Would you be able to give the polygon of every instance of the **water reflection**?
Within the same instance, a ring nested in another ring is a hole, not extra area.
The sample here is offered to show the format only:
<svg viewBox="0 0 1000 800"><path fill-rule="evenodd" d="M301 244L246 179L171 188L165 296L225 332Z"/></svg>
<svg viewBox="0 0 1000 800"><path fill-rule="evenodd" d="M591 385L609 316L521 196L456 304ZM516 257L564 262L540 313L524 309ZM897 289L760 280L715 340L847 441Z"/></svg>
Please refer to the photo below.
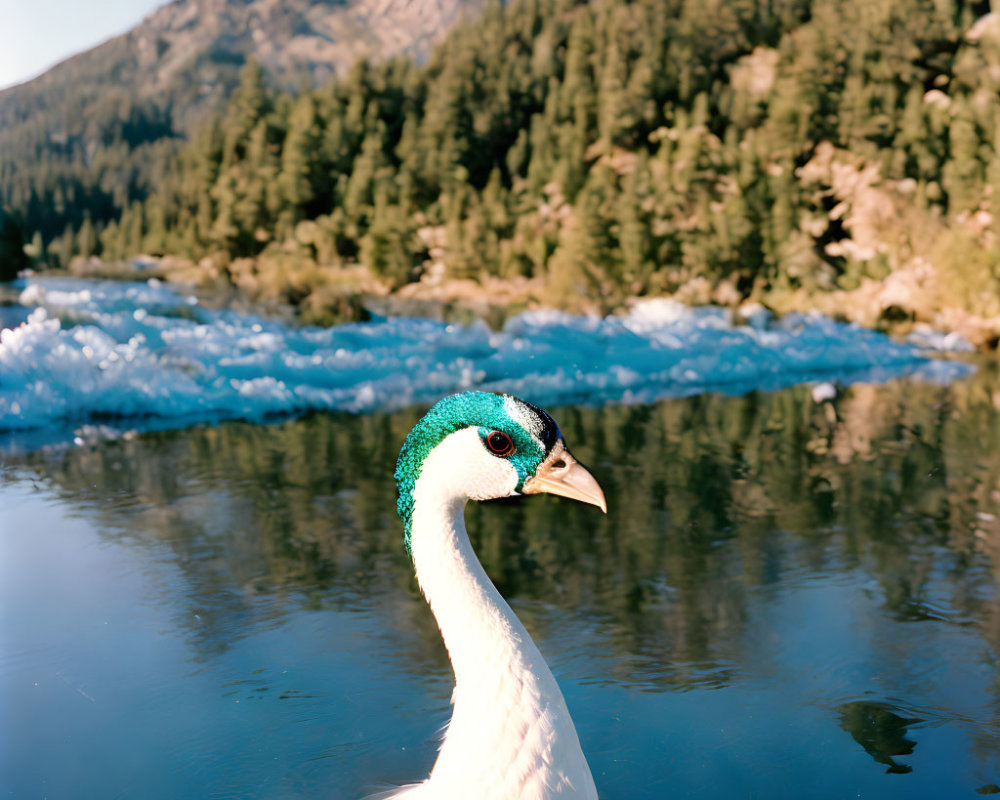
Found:
<svg viewBox="0 0 1000 800"><path fill-rule="evenodd" d="M945 387L901 382L847 388L835 401L815 403L807 387L740 397L701 396L630 407L552 409L569 444L606 489L608 517L554 498L469 506L468 527L487 570L562 670L581 684L640 693L759 687L778 704L809 697L829 730L842 729L890 774L920 771L918 755L934 751L914 728L921 720L885 700L896 695L960 728L983 786L1000 764L1000 671L1000 608L996 592L1000 554L1000 383L994 363L983 363L974 378ZM371 641L419 674L448 678L448 662L402 547L391 476L400 444L421 411L364 416L318 414L272 426L234 424L157 433L22 456L18 464L58 491L69 505L96 520L106 540L179 566L185 588L169 601L174 624L205 664L238 644L243 635L285 625L304 610L350 611L372 617ZM296 689L253 681L230 688L253 699L268 693L297 700ZM611 796L638 796L634 786L606 780Z"/></svg>
<svg viewBox="0 0 1000 800"><path fill-rule="evenodd" d="M993 554L1000 545L1000 522L994 512L1000 492L997 410L982 369L976 381L945 388L904 383L850 388L831 421L804 389L734 398L702 396L650 406L554 410L566 438L613 498L607 518L550 497L468 507L469 528L485 567L505 594L583 611L613 623L623 651L654 655L658 662L710 663L721 634L747 619L747 589L863 566L876 578L884 607L899 620L979 621L1000 640L1000 623L993 601ZM235 424L159 433L89 446L31 454L25 459L73 501L100 517L109 536L168 543L189 580L192 603L228 596L233 604L276 593L305 592L317 602L365 606L396 594L416 594L394 514L392 472L400 443L420 411L387 415L316 415L274 426ZM210 620L200 635L210 642Z"/></svg>
<svg viewBox="0 0 1000 800"><path fill-rule="evenodd" d="M905 718L899 715L887 703L864 701L855 701L841 705L840 711L840 725L877 762L887 766L886 772L892 774L904 774L912 772L912 766L897 762L894 757L913 754L916 742L906 738L908 728L923 721L917 718Z"/></svg>

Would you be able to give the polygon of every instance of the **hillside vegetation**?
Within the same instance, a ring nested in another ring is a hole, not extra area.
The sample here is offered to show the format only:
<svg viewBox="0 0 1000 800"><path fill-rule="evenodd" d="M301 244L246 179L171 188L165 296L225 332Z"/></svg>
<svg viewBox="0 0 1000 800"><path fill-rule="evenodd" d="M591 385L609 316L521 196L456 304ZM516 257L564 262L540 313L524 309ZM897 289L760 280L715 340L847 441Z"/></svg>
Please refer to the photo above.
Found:
<svg viewBox="0 0 1000 800"><path fill-rule="evenodd" d="M401 58L377 65L361 62L345 78L299 94L272 90L261 67L248 65L227 110L169 159L150 195L104 226L89 221L49 244L45 258L66 263L75 254L115 260L140 252L177 255L202 264L193 274L235 282L257 294L303 303L317 319L357 263L386 290L466 278L491 287L499 278L527 285L525 299L609 310L638 295L671 292L685 300L734 303L751 296L782 308L815 306L867 322L925 321L962 330L981 344L995 342L1000 305L1000 154L1000 18L984 4L951 0L784 0L693 3L676 0L518 0L508 7L492 5L478 22L455 29L423 68Z"/></svg>
<svg viewBox="0 0 1000 800"><path fill-rule="evenodd" d="M315 86L337 75L346 75L358 57L384 58L403 53L423 60L434 41L463 14L476 15L483 0L346 0L319 2L312 0L171 0L149 15L135 29L71 58L30 82L0 91L0 205L16 209L28 233L38 232L44 242L80 228L88 217L98 228L160 185L175 163L180 144L226 107L244 65L251 60L262 65L275 85L289 89Z"/></svg>

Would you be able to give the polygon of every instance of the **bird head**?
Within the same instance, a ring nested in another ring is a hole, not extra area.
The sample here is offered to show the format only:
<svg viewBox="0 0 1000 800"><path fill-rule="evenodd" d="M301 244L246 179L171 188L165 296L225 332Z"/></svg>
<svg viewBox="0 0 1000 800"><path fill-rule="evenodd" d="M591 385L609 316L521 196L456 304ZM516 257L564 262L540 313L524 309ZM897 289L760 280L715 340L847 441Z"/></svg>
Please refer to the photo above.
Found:
<svg viewBox="0 0 1000 800"><path fill-rule="evenodd" d="M511 395L485 392L467 392L446 397L433 406L409 433L400 454L395 474L398 491L397 510L404 524L406 547L410 551L411 517L419 493L431 493L439 500L489 500L525 494L550 493L596 505L606 512L605 498L597 480L568 452L556 422L543 410Z"/></svg>

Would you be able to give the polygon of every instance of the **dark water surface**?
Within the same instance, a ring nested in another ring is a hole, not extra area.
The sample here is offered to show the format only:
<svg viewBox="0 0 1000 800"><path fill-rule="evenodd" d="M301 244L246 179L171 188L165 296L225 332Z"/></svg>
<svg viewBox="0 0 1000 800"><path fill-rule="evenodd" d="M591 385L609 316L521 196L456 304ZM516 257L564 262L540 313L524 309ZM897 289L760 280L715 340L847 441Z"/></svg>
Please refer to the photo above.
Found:
<svg viewBox="0 0 1000 800"><path fill-rule="evenodd" d="M563 688L602 798L973 798L1000 785L1000 382L995 365L985 362L975 376L946 387L904 381L848 388L834 404L813 403L808 386L738 398L701 396L636 407L552 409L571 447L604 485L610 514L548 496L468 508L469 528L485 566L539 643ZM435 734L448 717L452 675L436 627L415 586L394 511L393 464L417 410L390 415L317 415L268 427L230 423L6 457L0 477L0 795L15 798L355 798L384 784L424 778L435 756Z"/></svg>

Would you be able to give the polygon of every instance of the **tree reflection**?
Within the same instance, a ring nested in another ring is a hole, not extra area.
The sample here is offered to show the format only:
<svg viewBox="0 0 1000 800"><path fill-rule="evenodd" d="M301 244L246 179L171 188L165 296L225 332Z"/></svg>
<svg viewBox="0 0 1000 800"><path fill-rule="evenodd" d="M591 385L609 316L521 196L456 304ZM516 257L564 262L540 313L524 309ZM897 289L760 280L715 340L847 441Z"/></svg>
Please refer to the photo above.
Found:
<svg viewBox="0 0 1000 800"><path fill-rule="evenodd" d="M913 771L911 766L897 762L894 757L912 754L916 743L906 737L909 727L923 721L916 718L905 718L895 713L892 707L885 703L864 701L854 701L841 706L839 716L840 726L852 736L876 762L887 765L886 773L905 774Z"/></svg>
<svg viewBox="0 0 1000 800"><path fill-rule="evenodd" d="M974 378L945 387L903 381L849 387L834 403L814 403L807 386L734 398L708 395L632 407L552 409L572 450L593 470L608 497L609 515L550 497L468 507L469 530L486 569L504 593L522 607L529 627L545 630L545 605L569 609L599 625L624 674L612 677L668 686L728 680L737 635L748 624L748 595L775 590L791 575L865 570L875 579L886 613L902 620L934 620L979 626L995 651L1000 647L1000 620L995 589L1000 552L1000 424L1000 392L995 365L986 362ZM137 436L88 447L31 454L25 460L75 503L100 517L108 536L169 549L186 577L192 639L208 650L228 646L243 614L282 616L288 603L378 610L393 630L413 631L414 657L447 668L433 621L419 597L394 511L393 467L400 445L421 411L366 415L318 414L265 427L238 423Z"/></svg>

